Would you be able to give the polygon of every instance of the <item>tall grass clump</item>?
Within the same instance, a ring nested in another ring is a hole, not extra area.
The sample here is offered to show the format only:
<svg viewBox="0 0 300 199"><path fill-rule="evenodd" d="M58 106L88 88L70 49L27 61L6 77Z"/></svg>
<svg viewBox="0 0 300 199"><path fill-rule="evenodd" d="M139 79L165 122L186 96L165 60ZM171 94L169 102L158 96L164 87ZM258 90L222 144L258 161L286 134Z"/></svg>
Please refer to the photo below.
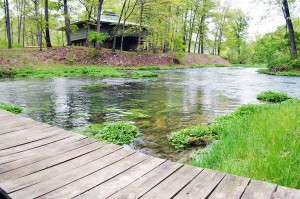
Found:
<svg viewBox="0 0 300 199"><path fill-rule="evenodd" d="M5 110L12 113L18 114L22 113L23 109L21 107L14 105L7 104L5 103L1 103L0 101L0 110Z"/></svg>
<svg viewBox="0 0 300 199"><path fill-rule="evenodd" d="M266 91L264 92L263 92L257 95L257 99L261 100L262 101L273 102L277 103L282 102L293 98L289 96L285 93L270 91Z"/></svg>
<svg viewBox="0 0 300 199"><path fill-rule="evenodd" d="M222 123L221 128L222 133L219 134L219 141L210 146L208 149L199 151L195 156L192 162L193 165L201 167L214 169L241 176L245 176L259 180L267 181L281 185L296 188L300 188L300 124L300 100L289 100L280 104L250 105L244 106L229 117L230 119L226 122Z"/></svg>

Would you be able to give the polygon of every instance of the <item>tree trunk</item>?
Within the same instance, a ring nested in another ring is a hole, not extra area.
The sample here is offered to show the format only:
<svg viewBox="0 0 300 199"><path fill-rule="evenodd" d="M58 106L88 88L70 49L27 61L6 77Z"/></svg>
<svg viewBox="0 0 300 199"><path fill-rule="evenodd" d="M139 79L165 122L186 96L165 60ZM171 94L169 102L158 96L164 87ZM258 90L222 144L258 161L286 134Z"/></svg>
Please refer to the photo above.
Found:
<svg viewBox="0 0 300 199"><path fill-rule="evenodd" d="M142 33L143 27L142 29L143 19L144 5L144 4L143 0L141 0L141 4L140 19L140 27L138 40L138 44L137 51L140 52L140 48L141 40Z"/></svg>
<svg viewBox="0 0 300 199"><path fill-rule="evenodd" d="M102 8L104 0L99 0L98 2L98 6L97 21L97 33L100 34L101 26L101 16ZM100 42L98 41L96 41L96 49L100 49Z"/></svg>
<svg viewBox="0 0 300 199"><path fill-rule="evenodd" d="M48 48L52 47L51 42L50 34L49 25L49 9L48 0L45 0L45 22L46 20L45 26L45 30L46 36L45 34L46 45Z"/></svg>
<svg viewBox="0 0 300 199"><path fill-rule="evenodd" d="M26 31L25 27L26 17L24 13L22 14L23 18L23 21L22 19L23 24L22 37L22 46L24 49L25 43L25 29ZM23 13L25 11L26 1L27 0L22 0L23 4Z"/></svg>
<svg viewBox="0 0 300 199"><path fill-rule="evenodd" d="M118 34L121 21L123 14L127 1L128 0L124 0L124 1L120 15L119 20L118 18L118 23L116 27L116 31L115 29L114 34L113 46L112 50L114 53L116 49L116 45L117 35ZM124 17L125 19L125 16Z"/></svg>
<svg viewBox="0 0 300 199"><path fill-rule="evenodd" d="M64 0L64 11L65 25L65 29L67 42L67 46L71 46L72 45L71 41L70 30L70 20L68 12L68 9L67 0Z"/></svg>
<svg viewBox="0 0 300 199"><path fill-rule="evenodd" d="M5 0L5 8L6 24L7 39L8 41L8 48L11 49L12 47L11 33L10 22L9 4L8 0Z"/></svg>
<svg viewBox="0 0 300 199"><path fill-rule="evenodd" d="M289 36L290 44L291 54L293 57L297 57L297 51L295 39L295 36L293 24L291 20L290 11L289 13L289 8L287 0L282 0L282 9L286 22L287 27L289 32Z"/></svg>

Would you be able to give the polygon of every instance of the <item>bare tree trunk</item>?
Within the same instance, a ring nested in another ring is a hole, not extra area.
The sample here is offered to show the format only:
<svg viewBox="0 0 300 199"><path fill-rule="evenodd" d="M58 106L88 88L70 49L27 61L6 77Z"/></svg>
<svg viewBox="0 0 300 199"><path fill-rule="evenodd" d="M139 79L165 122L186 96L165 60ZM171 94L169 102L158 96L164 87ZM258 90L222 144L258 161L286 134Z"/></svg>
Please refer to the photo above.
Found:
<svg viewBox="0 0 300 199"><path fill-rule="evenodd" d="M293 57L297 57L297 51L295 39L295 36L293 24L291 20L290 11L289 13L289 8L287 0L282 0L282 9L286 22L287 27L289 32L289 36L290 44L291 54Z"/></svg>
<svg viewBox="0 0 300 199"><path fill-rule="evenodd" d="M26 17L24 13L22 14L23 18L23 21L22 19L23 24L22 37L22 46L24 49L25 43L25 29L26 31L25 27ZM23 4L23 13L25 11L26 1L27 0L22 0Z"/></svg>
<svg viewBox="0 0 300 199"><path fill-rule="evenodd" d="M8 48L11 49L12 47L11 32L10 16L9 9L9 4L8 0L5 0L5 8L6 24L7 39L8 41Z"/></svg>
<svg viewBox="0 0 300 199"><path fill-rule="evenodd" d="M70 30L70 18L68 13L68 9L67 0L64 0L64 11L65 25L65 29L67 42L67 46L71 46L72 45L71 41Z"/></svg>
<svg viewBox="0 0 300 199"><path fill-rule="evenodd" d="M143 0L141 0L141 4L140 19L140 27L138 40L138 44L137 51L140 52L141 37L142 35L141 36L142 32L143 28L142 29L143 19L144 5L144 4Z"/></svg>
<svg viewBox="0 0 300 199"><path fill-rule="evenodd" d="M114 34L113 46L112 50L114 53L116 49L116 45L117 35L118 34L121 21L123 14L127 1L128 0L124 0L124 1L120 15L119 20L118 18L118 23L116 27L116 31L115 29ZM124 17L125 19L125 16Z"/></svg>
<svg viewBox="0 0 300 199"><path fill-rule="evenodd" d="M97 22L97 33L100 34L101 26L101 16L102 8L104 0L99 0L98 3L98 7ZM100 49L100 42L98 41L96 41L96 49Z"/></svg>
<svg viewBox="0 0 300 199"><path fill-rule="evenodd" d="M45 34L46 45L48 48L52 47L51 42L50 34L49 25L49 9L48 0L45 0L45 19L46 23L45 28L46 36Z"/></svg>

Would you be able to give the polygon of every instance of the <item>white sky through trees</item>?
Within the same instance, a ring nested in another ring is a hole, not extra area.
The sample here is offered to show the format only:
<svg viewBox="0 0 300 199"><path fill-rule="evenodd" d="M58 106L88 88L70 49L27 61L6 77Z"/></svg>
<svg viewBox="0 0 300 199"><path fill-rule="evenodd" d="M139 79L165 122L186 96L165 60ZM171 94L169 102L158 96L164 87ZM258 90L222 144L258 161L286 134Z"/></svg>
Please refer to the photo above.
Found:
<svg viewBox="0 0 300 199"><path fill-rule="evenodd" d="M242 9L245 13L251 17L252 19L249 24L250 24L249 31L249 36L253 38L257 34L264 34L270 32L275 31L277 27L284 25L285 23L283 15L280 11L280 7L277 7L279 8L269 6L262 3L258 0L222 0L222 3L227 3L229 2L231 4L233 8L238 8ZM291 8L292 11L298 9L294 8ZM292 16L295 17L297 16Z"/></svg>

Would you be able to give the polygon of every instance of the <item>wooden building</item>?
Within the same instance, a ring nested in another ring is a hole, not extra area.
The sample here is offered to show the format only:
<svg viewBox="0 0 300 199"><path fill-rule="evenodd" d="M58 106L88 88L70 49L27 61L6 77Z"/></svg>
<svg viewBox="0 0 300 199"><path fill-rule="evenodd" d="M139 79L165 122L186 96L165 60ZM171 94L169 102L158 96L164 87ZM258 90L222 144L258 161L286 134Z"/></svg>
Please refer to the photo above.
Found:
<svg viewBox="0 0 300 199"><path fill-rule="evenodd" d="M92 21L79 21L71 25L73 26L77 26L76 31L71 31L71 37L72 45L79 46L88 46L86 45L92 46L95 44L91 43L87 43L88 33L90 31L96 31L96 22ZM119 16L112 12L104 12L101 16L101 33L107 33L109 37L101 46L105 48L113 48L113 37L114 32L119 20ZM126 22L124 34L123 46L123 50L128 51L134 51L137 49L139 33L139 25L135 23L130 22ZM117 35L116 49L120 49L121 43L121 36ZM143 39L147 32L144 27L143 30L142 35ZM120 32L122 28L123 22L121 22L120 27Z"/></svg>

